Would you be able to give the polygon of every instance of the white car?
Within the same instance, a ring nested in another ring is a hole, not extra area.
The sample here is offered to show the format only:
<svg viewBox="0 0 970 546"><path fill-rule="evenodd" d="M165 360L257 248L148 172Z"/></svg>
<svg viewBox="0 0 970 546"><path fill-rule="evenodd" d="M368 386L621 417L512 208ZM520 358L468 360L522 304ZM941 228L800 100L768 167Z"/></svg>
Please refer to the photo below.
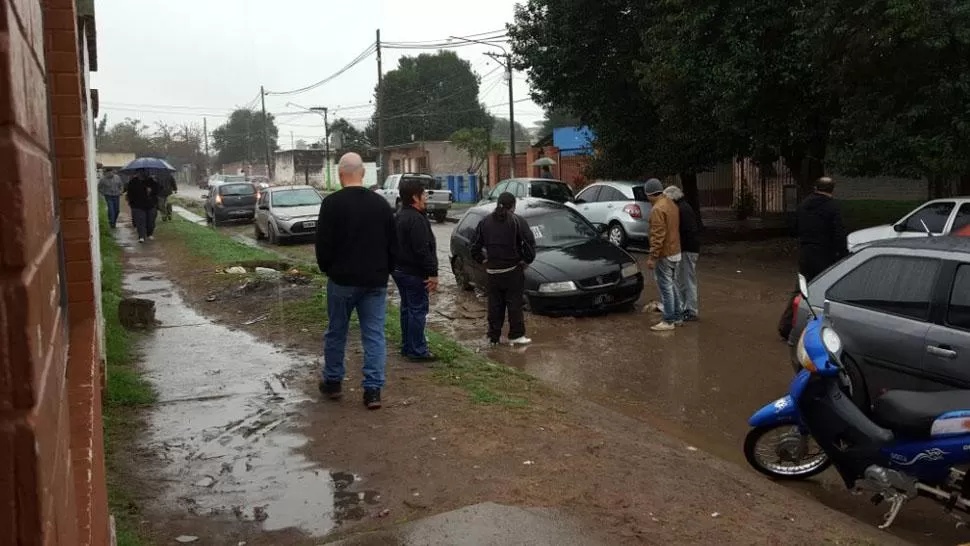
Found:
<svg viewBox="0 0 970 546"><path fill-rule="evenodd" d="M938 235L945 235L970 225L970 197L957 197L930 201L911 212L894 224L878 226L856 231L848 235L848 247L850 252L855 252L874 242L888 239L914 237L925 237L929 234Z"/></svg>

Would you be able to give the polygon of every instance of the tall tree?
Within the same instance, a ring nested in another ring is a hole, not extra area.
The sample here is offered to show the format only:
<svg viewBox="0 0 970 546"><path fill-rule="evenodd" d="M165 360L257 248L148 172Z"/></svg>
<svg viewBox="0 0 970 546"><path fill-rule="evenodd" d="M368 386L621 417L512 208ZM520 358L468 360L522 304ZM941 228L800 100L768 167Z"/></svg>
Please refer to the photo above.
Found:
<svg viewBox="0 0 970 546"><path fill-rule="evenodd" d="M459 58L453 51L440 51L434 54L422 54L416 57L402 57L396 69L389 72L383 77L383 87L377 94L379 100L378 111L383 111L385 140L388 145L405 143L414 140L445 140L457 130L466 127L486 127L489 120L488 113L478 99L480 79L472 70L469 62Z"/></svg>
<svg viewBox="0 0 970 546"><path fill-rule="evenodd" d="M263 113L247 109L237 109L231 113L227 122L215 129L212 133L212 144L218 154L218 162L222 164L243 161L260 162L265 156L265 145L263 133ZM268 113L267 117L268 127L268 136L271 152L277 151L278 147L277 141L279 132L273 115Z"/></svg>
<svg viewBox="0 0 970 546"><path fill-rule="evenodd" d="M348 152L356 152L366 159L374 157L373 147L366 133L356 127L344 118L339 118L330 125L329 133L334 136L339 135L340 145L336 152L341 155Z"/></svg>
<svg viewBox="0 0 970 546"><path fill-rule="evenodd" d="M493 121L491 133L491 139L493 142L502 143L506 150L511 137L511 131L509 119L500 117L496 117ZM521 123L515 122L515 138L517 145L517 150L522 150L524 146L528 146L531 142L531 137L527 129Z"/></svg>

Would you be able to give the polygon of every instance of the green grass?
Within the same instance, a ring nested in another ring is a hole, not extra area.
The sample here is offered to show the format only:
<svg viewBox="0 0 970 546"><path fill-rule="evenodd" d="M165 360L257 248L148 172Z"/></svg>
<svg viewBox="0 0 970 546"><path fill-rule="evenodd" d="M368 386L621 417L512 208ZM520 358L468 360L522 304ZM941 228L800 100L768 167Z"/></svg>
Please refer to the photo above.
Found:
<svg viewBox="0 0 970 546"><path fill-rule="evenodd" d="M428 331L429 347L441 361L433 369L433 375L439 383L460 387L468 392L475 403L498 404L511 407L528 405L528 396L536 381L527 374L485 359L449 337L433 331ZM225 265L253 260L281 260L275 254L240 243L212 229L177 218L164 231L178 238L192 254L211 261L218 265ZM297 264L298 268L315 276L321 288L311 297L304 300L277 303L268 311L271 319L284 319L293 328L315 329L327 326L325 279L315 265ZM385 331L389 344L397 345L401 339L398 307L389 304L385 324ZM357 331L359 324L355 315L350 327Z"/></svg>
<svg viewBox="0 0 970 546"><path fill-rule="evenodd" d="M924 201L857 200L839 200L839 206L847 229L852 230L862 229L879 225L894 223L918 206Z"/></svg>
<svg viewBox="0 0 970 546"><path fill-rule="evenodd" d="M135 425L131 417L133 409L149 405L155 401L155 395L149 383L142 378L134 364L133 357L134 338L121 324L118 315L118 305L123 297L122 278L122 250L111 236L105 209L103 205L100 216L100 244L102 267L101 273L105 344L106 372L106 387L103 412L108 490L110 511L116 516L118 544L122 546L141 546L149 543L137 534L138 510L122 482L117 461L123 454L135 431Z"/></svg>

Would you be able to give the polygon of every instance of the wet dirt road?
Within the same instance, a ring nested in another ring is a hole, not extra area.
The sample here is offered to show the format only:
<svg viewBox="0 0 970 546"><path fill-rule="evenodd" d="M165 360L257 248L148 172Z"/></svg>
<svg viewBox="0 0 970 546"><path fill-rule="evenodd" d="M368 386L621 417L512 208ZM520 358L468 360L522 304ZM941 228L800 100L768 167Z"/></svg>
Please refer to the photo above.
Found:
<svg viewBox="0 0 970 546"><path fill-rule="evenodd" d="M787 345L778 339L775 326L796 275L791 247L784 242L742 243L704 247L699 264L700 312L702 320L670 333L652 333L648 328L660 318L655 313L627 312L580 318L553 318L527 314L527 327L534 344L526 348L488 347L484 335L485 301L475 293L458 291L449 264L449 239L455 224L435 225L442 287L433 298L429 323L497 361L521 369L559 389L605 405L725 459L746 466L741 449L749 416L758 408L785 393L792 376ZM935 506L919 499L905 509L892 529L895 535L920 544L954 544L970 540L970 532L954 529L954 521ZM870 506L865 497L848 494L832 470L820 480L791 486L795 490L874 526L886 508ZM312 261L312 245L287 245L278 250L284 254ZM656 298L656 288L649 273L638 308ZM633 251L643 271L647 273L645 253ZM249 226L227 228L242 234L252 233Z"/></svg>

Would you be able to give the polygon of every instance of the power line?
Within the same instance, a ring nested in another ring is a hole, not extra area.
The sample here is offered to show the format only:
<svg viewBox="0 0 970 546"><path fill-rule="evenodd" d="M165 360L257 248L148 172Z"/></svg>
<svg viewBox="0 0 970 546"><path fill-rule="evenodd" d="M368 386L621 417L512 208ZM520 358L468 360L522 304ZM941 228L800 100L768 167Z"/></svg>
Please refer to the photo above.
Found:
<svg viewBox="0 0 970 546"><path fill-rule="evenodd" d="M302 88L283 92L267 92L266 95L273 96L289 96L304 93L320 87L334 80L376 52L376 43L372 43L353 60L336 72L325 78L315 83Z"/></svg>

